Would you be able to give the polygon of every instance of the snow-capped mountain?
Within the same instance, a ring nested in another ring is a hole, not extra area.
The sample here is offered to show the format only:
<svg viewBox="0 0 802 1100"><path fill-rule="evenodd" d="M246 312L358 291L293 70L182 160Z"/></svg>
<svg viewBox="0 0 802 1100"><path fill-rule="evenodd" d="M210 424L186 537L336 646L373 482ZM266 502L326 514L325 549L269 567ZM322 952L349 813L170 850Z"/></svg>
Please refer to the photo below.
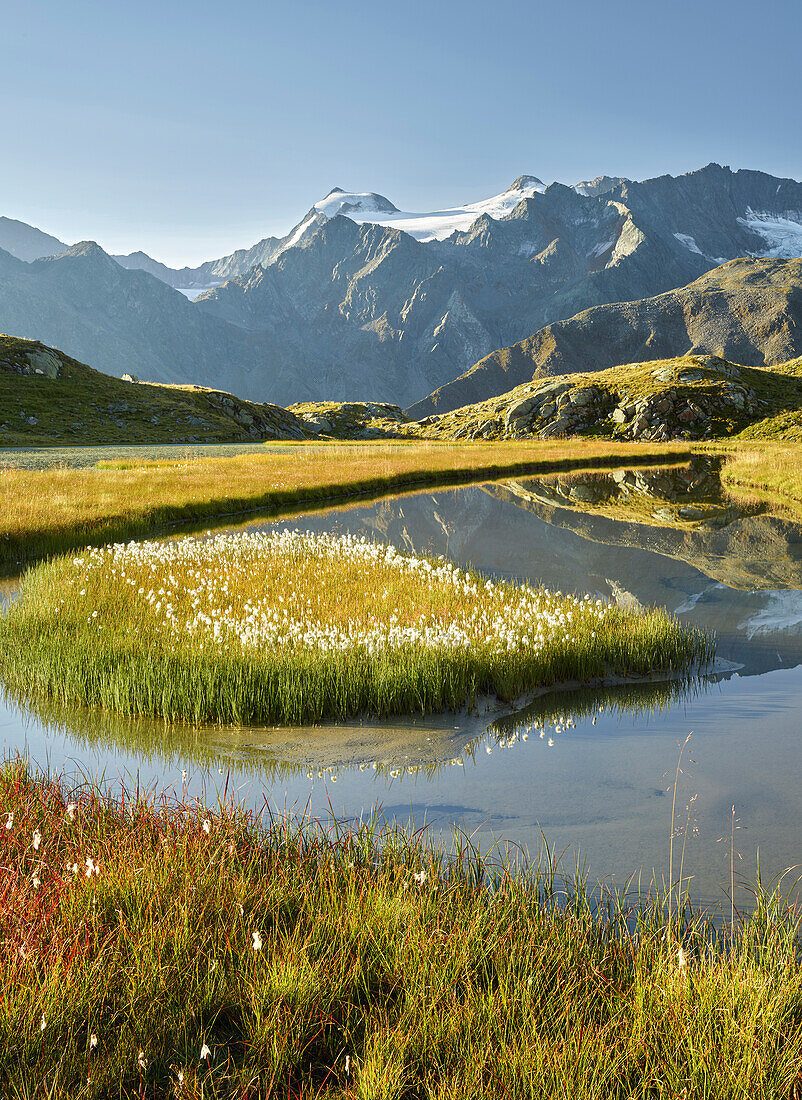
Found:
<svg viewBox="0 0 802 1100"><path fill-rule="evenodd" d="M400 230L422 242L447 239L453 232L469 230L476 220L483 215L496 219L507 217L522 200L546 191L546 185L536 177L524 174L518 178L507 191L488 199L451 208L419 213L398 210L389 200L375 193L350 193L336 187L323 199L316 203L313 209L329 218L339 215L347 216L358 224L374 224Z"/></svg>
<svg viewBox="0 0 802 1100"><path fill-rule="evenodd" d="M194 269L171 270L139 253L117 261L139 280L113 279L99 249L63 280L69 258L26 265L0 264L0 331L41 338L109 373L142 373L133 360L138 345L145 364L163 364L169 335L171 376L198 382L200 327L185 341L189 317L214 318L216 347L239 348L238 358L212 357L215 385L234 385L243 396L284 404L311 397L392 401L408 407L462 374L490 352L516 344L549 325L597 305L638 300L683 287L728 260L740 257L796 258L802 255L802 183L751 171L735 171L713 164L695 172L637 182L604 176L569 187L524 175L494 197L430 212L405 211L377 192L329 191L284 237L270 237ZM208 288L191 304L162 284L198 292ZM117 336L125 329L125 354Z"/></svg>

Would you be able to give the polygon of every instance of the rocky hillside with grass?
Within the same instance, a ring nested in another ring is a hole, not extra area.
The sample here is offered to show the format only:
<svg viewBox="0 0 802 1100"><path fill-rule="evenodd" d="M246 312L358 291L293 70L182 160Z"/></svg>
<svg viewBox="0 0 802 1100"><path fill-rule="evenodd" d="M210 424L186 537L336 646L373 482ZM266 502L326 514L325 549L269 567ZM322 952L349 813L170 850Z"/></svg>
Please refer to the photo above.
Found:
<svg viewBox="0 0 802 1100"><path fill-rule="evenodd" d="M274 405L246 401L224 391L195 386L176 386L141 383L130 378L123 380L107 376L42 343L0 335L0 447L17 446L154 443L248 442L276 439L304 439L310 434L292 412Z"/></svg>
<svg viewBox="0 0 802 1100"><path fill-rule="evenodd" d="M620 364L687 354L709 354L752 366L779 364L802 354L802 260L736 259L706 274L684 288L637 301L596 306L569 319L548 325L523 341L491 353L459 377L407 410L415 417L444 412L500 394L539 376L601 370Z"/></svg>
<svg viewBox="0 0 802 1100"><path fill-rule="evenodd" d="M713 356L683 356L677 358L628 364L597 372L583 372L533 380L495 398L440 415L433 415L415 422L415 431L434 438L463 439L526 438L552 439L577 435L600 435L623 440L665 441L678 439L703 440L743 434L753 438L775 436L802 423L802 358L768 368L748 367Z"/></svg>

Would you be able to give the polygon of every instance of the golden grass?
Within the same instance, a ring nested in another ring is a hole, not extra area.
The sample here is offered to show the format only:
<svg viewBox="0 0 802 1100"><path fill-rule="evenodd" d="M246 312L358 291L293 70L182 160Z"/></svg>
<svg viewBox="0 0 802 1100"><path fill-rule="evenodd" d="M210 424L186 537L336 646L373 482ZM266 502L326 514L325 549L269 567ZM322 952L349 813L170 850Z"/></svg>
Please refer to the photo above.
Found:
<svg viewBox="0 0 802 1100"><path fill-rule="evenodd" d="M738 448L727 452L727 458L721 474L722 482L730 492L746 489L770 496L781 498L786 508L798 515L802 514L802 444L785 441L779 442L739 443Z"/></svg>
<svg viewBox="0 0 802 1100"><path fill-rule="evenodd" d="M687 908L668 922L662 894L626 898L565 877L548 851L530 866L478 858L467 836L451 859L423 839L383 825L269 819L247 813L223 795L215 810L167 792L147 798L123 789L117 803L95 785L71 786L11 763L0 769L1 965L5 981L0 1026L0 1095L9 1100L167 1100L336 1100L532 1100L794 1100L802 1083L798 914L757 885L754 912L738 928L718 930Z"/></svg>
<svg viewBox="0 0 802 1100"><path fill-rule="evenodd" d="M323 499L342 499L353 494L386 491L413 485L441 485L521 474L583 468L679 461L690 456L687 447L627 444L572 440L564 442L498 442L490 444L387 443L287 445L281 452L188 460L109 464L89 469L22 470L7 466L0 468L0 562L9 565L82 545L145 534L171 522L197 520L259 508L276 509Z"/></svg>

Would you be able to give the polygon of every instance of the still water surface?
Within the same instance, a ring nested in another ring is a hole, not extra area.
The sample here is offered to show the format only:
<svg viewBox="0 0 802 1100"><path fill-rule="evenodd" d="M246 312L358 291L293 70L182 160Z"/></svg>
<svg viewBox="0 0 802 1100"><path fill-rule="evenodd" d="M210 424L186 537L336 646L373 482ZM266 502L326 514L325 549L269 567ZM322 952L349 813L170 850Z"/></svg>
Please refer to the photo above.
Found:
<svg viewBox="0 0 802 1100"><path fill-rule="evenodd" d="M380 808L386 817L423 825L448 842L456 827L470 834L484 852L500 841L537 853L545 837L552 849L587 861L592 877L666 874L677 745L693 730L677 802L683 826L689 821L684 870L698 901L720 901L729 878L731 806L744 828L737 833L740 873L753 879L758 849L764 879L802 860L802 527L754 508L739 507L722 496L715 468L700 461L687 468L505 482L394 498L273 523L261 521L239 528L298 527L305 530L354 532L420 552L440 553L492 576L522 579L565 591L601 595L623 606L664 605L684 622L716 631L720 658L715 674L688 684L648 685L546 694L515 714L491 703L476 713L298 729L202 729L127 719L97 711L56 712L0 702L0 740L6 753L22 749L38 764L113 781L121 777L148 786L182 788L181 771L187 768L189 793L210 797L227 782L247 804L323 816L356 817Z"/></svg>

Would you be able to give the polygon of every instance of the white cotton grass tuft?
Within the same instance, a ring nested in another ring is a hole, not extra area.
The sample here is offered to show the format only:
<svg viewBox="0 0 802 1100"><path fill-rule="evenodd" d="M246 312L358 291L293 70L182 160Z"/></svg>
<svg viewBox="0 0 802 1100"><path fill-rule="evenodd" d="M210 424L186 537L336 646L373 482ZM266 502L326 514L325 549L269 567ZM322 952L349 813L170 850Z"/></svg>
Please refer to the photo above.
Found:
<svg viewBox="0 0 802 1100"><path fill-rule="evenodd" d="M585 628L598 626L613 608L599 600L580 600L524 585L512 587L485 582L444 559L432 560L398 552L396 548L355 536L275 531L218 535L209 539L186 538L168 542L144 541L92 549L72 564L84 579L101 573L103 581L121 583L131 599L147 606L152 623L173 639L205 640L215 646L235 645L242 650L311 651L327 654L354 650L376 655L410 647L464 651L478 648L497 657L526 647L538 652L552 641L574 641L579 619ZM456 599L453 614L425 613L413 622L402 622L391 607L356 620L333 621L329 607L324 614L316 614L317 591L291 582L279 590L271 583L262 591L245 583L265 561L293 576L300 561L321 574L342 564L412 578L431 593L450 591ZM130 578L137 573L144 582L138 587ZM182 769L182 783L187 783L187 770Z"/></svg>
<svg viewBox="0 0 802 1100"><path fill-rule="evenodd" d="M212 1056L211 1050L205 1042L204 1042L201 1048L199 1060L202 1062Z"/></svg>
<svg viewBox="0 0 802 1100"><path fill-rule="evenodd" d="M263 945L263 941L259 931L252 931L252 944L253 950L257 952L261 950Z"/></svg>

